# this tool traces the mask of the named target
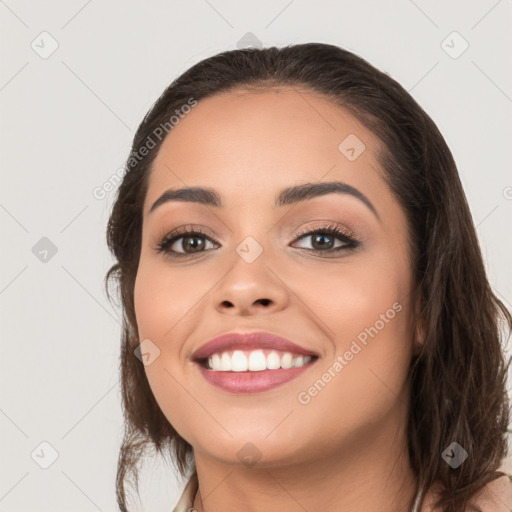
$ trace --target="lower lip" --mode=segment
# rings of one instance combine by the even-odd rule
[[[209,370],[198,364],[197,365],[203,376],[209,383],[219,388],[232,393],[255,393],[269,390],[284,384],[294,379],[307,370],[314,364],[314,361],[300,367],[295,367],[288,369],[237,372],[215,371]]]

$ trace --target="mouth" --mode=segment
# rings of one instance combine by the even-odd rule
[[[264,349],[258,349],[254,350],[236,350],[216,352],[206,358],[197,359],[196,362],[204,369],[216,372],[259,372],[268,370],[270,371],[282,369],[286,370],[292,368],[301,368],[317,360],[319,356],[313,355],[306,355],[298,354],[287,351]]]
[[[319,354],[280,337],[263,332],[241,333],[232,332],[215,338],[201,347],[192,355],[192,359],[202,375],[211,385],[230,393],[254,393],[266,391],[291,381],[313,366],[319,358]]]

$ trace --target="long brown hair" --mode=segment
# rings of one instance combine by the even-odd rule
[[[125,482],[130,477],[138,490],[138,462],[149,447],[172,461],[182,477],[194,468],[192,447],[172,427],[158,405],[150,389],[143,365],[133,352],[139,344],[133,294],[141,247],[142,215],[150,168],[163,140],[162,127],[168,132],[170,118],[185,105],[219,93],[246,87],[298,86],[325,95],[331,102],[348,110],[381,140],[384,148],[379,157],[388,185],[407,215],[416,292],[420,302],[426,335],[420,353],[413,357],[410,367],[411,393],[407,431],[409,457],[421,489],[426,490],[437,481],[444,487],[437,505],[445,512],[463,512],[474,494],[492,480],[505,474],[497,470],[507,453],[507,429],[509,422],[509,402],[506,386],[508,368],[501,343],[501,327],[512,330],[512,316],[490,287],[471,215],[452,154],[434,122],[400,84],[353,53],[330,44],[310,43],[260,49],[254,48],[226,51],[197,63],[171,83],[154,104],[137,129],[123,180],[118,190],[107,228],[107,243],[117,262],[110,268],[105,278],[106,291],[112,276],[118,281],[123,313],[120,365],[125,430],[117,467],[117,500],[121,511],[127,511]],[[454,441],[466,450],[468,457],[456,470],[443,460],[442,452]]]

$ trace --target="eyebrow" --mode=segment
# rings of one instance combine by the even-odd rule
[[[350,195],[358,199],[366,205],[380,221],[380,217],[375,207],[365,195],[357,189],[346,183],[339,181],[331,182],[308,183],[286,188],[280,191],[275,200],[275,206],[284,206],[297,203],[317,197],[333,193],[344,194]],[[198,187],[187,187],[178,189],[167,189],[153,204],[148,213],[149,214],[163,204],[172,201],[182,201],[196,203],[219,208],[223,207],[220,195],[214,190],[210,188]]]

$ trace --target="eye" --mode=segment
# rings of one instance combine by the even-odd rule
[[[183,228],[178,228],[161,239],[161,240],[157,245],[157,253],[165,253],[171,257],[182,257],[203,252],[205,252],[205,249],[211,249],[208,245],[212,243],[217,244],[217,242],[213,241],[211,238],[199,229],[192,229],[188,226]]]
[[[299,241],[311,238],[312,249],[306,248],[304,249],[322,254],[327,253],[336,253],[342,251],[347,251],[355,249],[359,244],[355,236],[351,233],[342,229],[338,226],[329,224],[325,226],[321,226],[313,230],[305,230],[297,234]],[[336,246],[336,241],[341,242]]]

